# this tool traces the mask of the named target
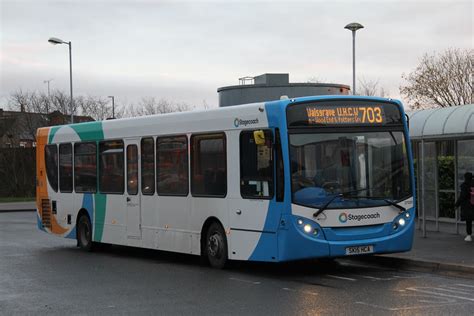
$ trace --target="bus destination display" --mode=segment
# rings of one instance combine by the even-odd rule
[[[385,114],[382,106],[373,105],[365,106],[321,106],[307,105],[306,108],[307,116],[309,125],[318,124],[383,124],[385,121]]]
[[[289,105],[287,109],[287,118],[289,127],[314,127],[318,126],[322,127],[327,126],[373,126],[402,125],[401,113],[397,104],[387,102],[383,102],[359,100],[336,100],[330,101],[300,103]]]

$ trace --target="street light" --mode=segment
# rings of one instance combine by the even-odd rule
[[[107,96],[112,99],[112,118],[115,119],[114,112],[114,96]]]
[[[364,26],[358,23],[354,22],[345,26],[344,28],[349,30],[352,31],[353,45],[353,95],[357,94],[356,93],[355,73],[355,35],[357,30],[364,28]]]
[[[69,56],[70,76],[70,103],[71,121],[71,125],[74,121],[73,98],[72,76],[72,46],[71,41],[67,42],[57,38],[52,37],[50,38],[49,38],[48,42],[54,45],[61,44],[67,44],[69,47]]]
[[[48,99],[50,96],[50,82],[54,79],[50,79],[48,80],[44,80],[44,83],[47,83]]]

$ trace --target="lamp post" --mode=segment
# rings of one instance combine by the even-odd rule
[[[112,99],[112,119],[115,119],[114,112],[114,96],[107,96]]]
[[[44,83],[47,83],[48,99],[50,96],[50,82],[54,79],[50,79],[48,80],[44,80]]]
[[[355,35],[357,30],[364,28],[361,24],[354,22],[345,26],[344,28],[349,30],[352,31],[353,47],[353,95],[357,94],[356,93],[356,88],[355,69]]]
[[[67,44],[69,47],[69,56],[70,76],[70,103],[71,121],[71,125],[74,121],[73,98],[72,74],[72,46],[71,41],[67,42],[57,38],[52,37],[50,38],[49,38],[48,42],[54,45],[61,44]]]

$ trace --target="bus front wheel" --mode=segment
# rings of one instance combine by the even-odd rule
[[[206,242],[205,246],[207,259],[211,266],[214,268],[222,269],[225,265],[227,261],[228,257],[228,252],[226,235],[224,230],[220,224],[215,222],[210,225],[206,235]]]
[[[78,221],[77,228],[77,238],[79,247],[84,250],[88,251],[92,251],[93,244],[92,239],[92,228],[91,223],[88,216],[83,214],[79,219]]]

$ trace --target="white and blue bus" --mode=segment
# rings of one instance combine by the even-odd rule
[[[343,96],[322,96],[290,99],[193,112],[169,114],[41,128],[37,133],[37,203],[38,227],[46,232],[77,240],[78,246],[90,251],[97,242],[200,255],[215,267],[223,267],[227,260],[246,260],[276,262],[314,258],[401,252],[411,250],[414,230],[414,181],[408,127],[402,104],[397,100],[367,97]]]

